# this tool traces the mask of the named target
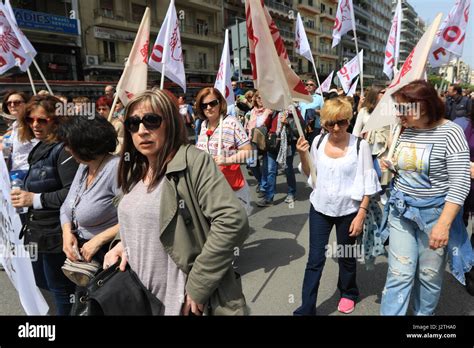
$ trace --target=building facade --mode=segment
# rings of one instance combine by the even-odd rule
[[[79,15],[79,0],[50,1],[44,0],[12,0],[11,3],[18,25],[38,52],[35,58],[47,80],[83,80],[82,61],[82,45]],[[39,80],[40,76],[36,69],[31,69],[33,78]],[[29,79],[24,73],[16,80],[20,81]],[[7,74],[13,75],[20,72],[18,69],[12,69]]]

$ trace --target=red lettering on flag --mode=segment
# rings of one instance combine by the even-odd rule
[[[255,50],[259,40],[258,39],[255,35],[254,33],[250,10],[250,6],[249,6],[246,13],[247,33],[248,39],[250,46],[250,58],[252,69],[252,78],[253,80],[257,80],[257,72],[256,59]]]
[[[457,40],[461,34],[461,31],[459,27],[455,26],[450,26],[445,29],[443,33],[443,38],[448,42],[453,42]],[[454,32],[455,36],[451,36],[450,33],[450,32]]]
[[[446,56],[446,50],[442,47],[440,47],[434,51],[433,54],[434,58],[437,60],[441,59],[440,58],[439,55],[442,54],[444,56]]]
[[[162,61],[163,55],[163,46],[159,45],[155,45],[153,48],[153,53],[152,51],[151,59],[159,63]],[[155,51],[156,51],[160,54],[159,56],[155,55]]]
[[[230,91],[228,87],[229,86],[225,86],[225,98],[228,98],[230,93]]]
[[[18,54],[14,51],[12,51],[13,56],[20,61],[20,65],[23,65],[26,59],[22,56]]]
[[[292,89],[295,91],[301,94],[308,94],[308,92],[305,87],[305,85],[301,82],[303,81],[299,81],[299,83]]]
[[[6,60],[2,57],[4,56],[0,56],[0,67],[2,67],[7,64]]]
[[[148,54],[149,45],[149,41],[148,39],[140,50],[140,54],[141,54],[143,58],[143,61],[146,65],[147,62]]]
[[[393,88],[397,86],[400,82],[402,78],[412,70],[413,66],[413,59],[415,51],[415,49],[413,49],[409,56],[407,58],[402,68],[398,78],[397,81],[390,85],[389,88]]]

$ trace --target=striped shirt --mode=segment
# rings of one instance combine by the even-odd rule
[[[398,171],[394,182],[395,188],[413,197],[428,198],[446,195],[445,200],[462,206],[470,190],[470,165],[469,148],[462,129],[451,121],[447,122],[432,129],[427,130],[409,128],[405,129],[398,140],[394,158],[395,169]]]
[[[222,138],[222,155],[229,157],[236,153],[237,149],[250,143],[247,135],[243,127],[237,118],[229,115],[223,119]],[[208,128],[208,121],[203,122],[196,146],[197,148],[206,152],[213,156],[217,156],[218,148],[218,143],[220,128],[220,124],[215,130],[212,135],[208,137],[206,133]]]

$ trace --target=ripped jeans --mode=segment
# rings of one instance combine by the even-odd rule
[[[415,315],[433,315],[439,300],[444,272],[446,266],[447,256],[446,247],[433,250],[429,248],[429,238],[431,230],[438,220],[443,208],[420,208],[420,214],[425,225],[425,230],[420,230],[416,223],[405,218],[396,216],[392,209],[388,218],[390,236],[388,268],[386,283],[382,294],[381,309],[381,315],[406,315],[411,293],[413,297],[413,309]]]

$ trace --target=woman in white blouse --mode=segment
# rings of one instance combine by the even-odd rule
[[[302,292],[302,304],[293,314],[298,315],[315,315],[318,288],[326,258],[329,236],[333,226],[336,226],[337,242],[337,249],[332,252],[344,251],[343,255],[337,254],[339,266],[338,288],[341,294],[338,310],[343,313],[351,313],[354,309],[359,293],[356,281],[356,258],[354,245],[357,237],[362,231],[370,196],[381,190],[380,185],[373,165],[370,148],[365,140],[361,140],[347,132],[352,116],[352,108],[350,103],[341,98],[334,98],[326,102],[321,112],[321,124],[328,131],[328,135],[320,135],[312,142],[310,158],[317,171],[316,183],[310,197],[310,247],[308,261],[306,266]],[[302,137],[298,140],[297,147],[301,160],[300,168],[308,177],[310,172],[309,165],[304,154],[310,147],[308,142]],[[308,181],[312,183],[313,178],[309,177]]]

